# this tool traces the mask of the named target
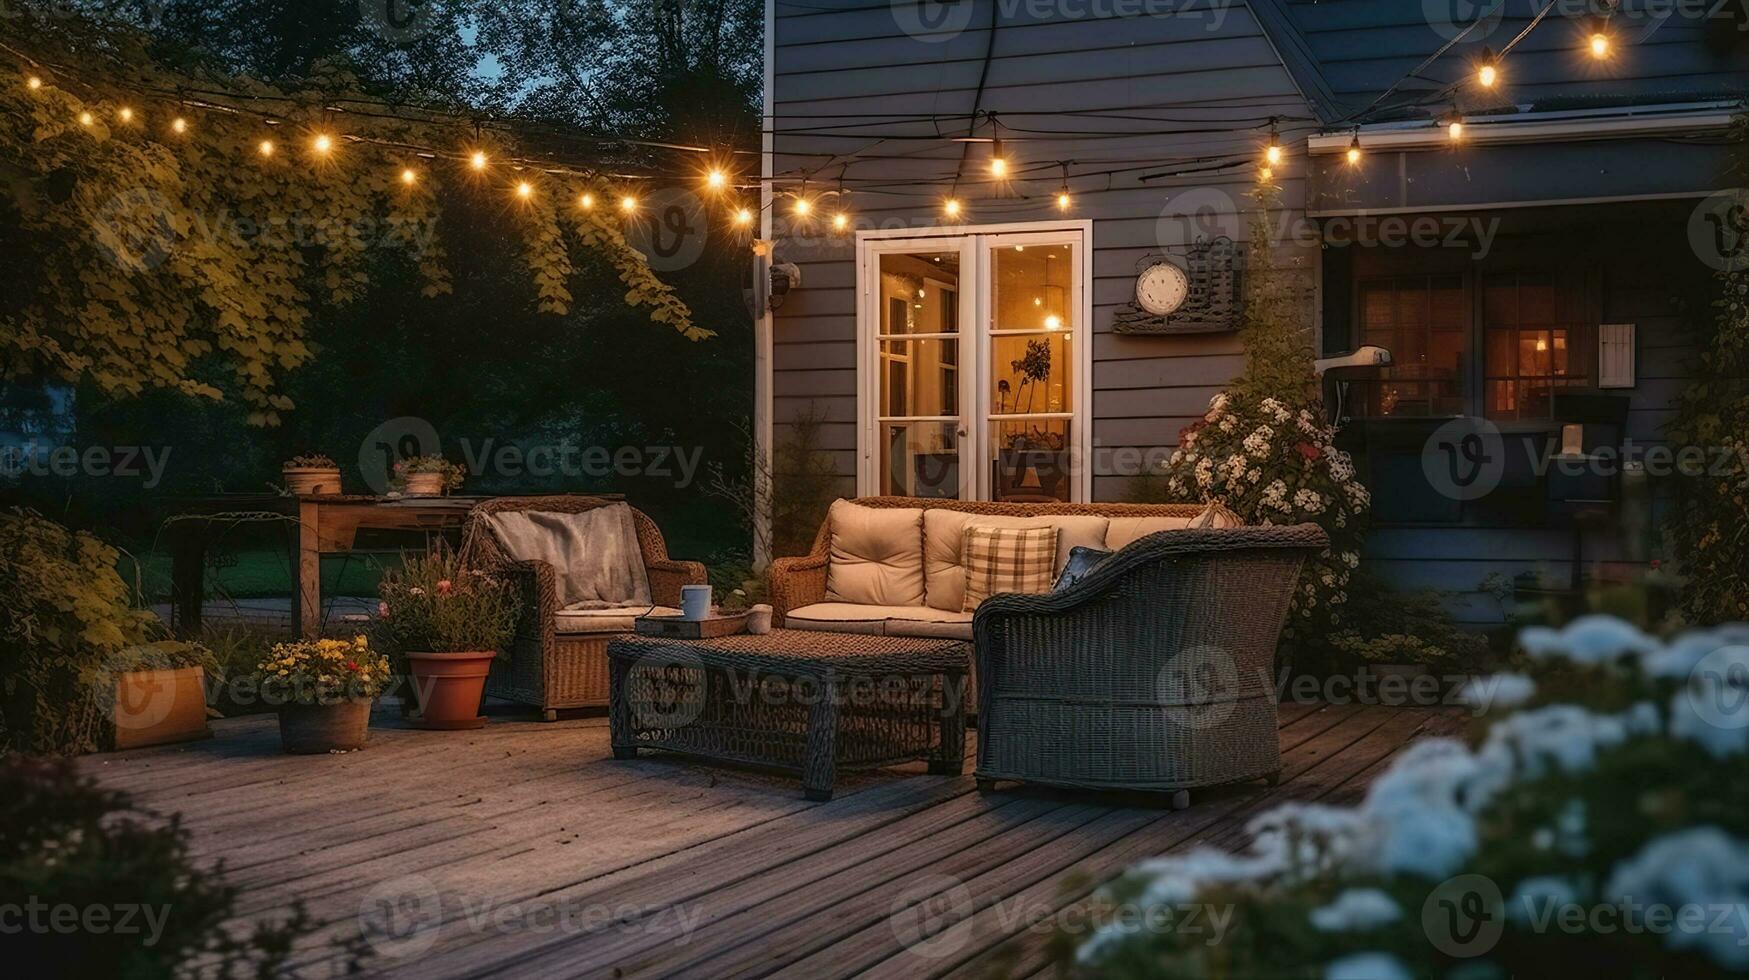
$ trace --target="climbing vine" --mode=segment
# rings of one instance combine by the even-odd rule
[[[520,244],[542,312],[561,316],[571,309],[572,249],[593,249],[604,255],[626,288],[624,301],[694,341],[712,336],[626,240],[613,214],[578,206],[582,192],[612,201],[603,181],[500,167],[475,173],[461,161],[427,157],[413,147],[483,148],[496,161],[518,156],[517,148],[444,117],[421,119],[337,111],[359,87],[355,78],[336,70],[309,81],[309,91],[281,92],[247,78],[209,78],[168,71],[147,58],[136,38],[80,30],[61,21],[35,33],[27,16],[3,26],[10,47],[30,42],[32,57],[50,65],[79,65],[78,74],[0,61],[0,223],[7,223],[10,296],[0,310],[0,378],[49,377],[92,384],[110,396],[130,396],[161,388],[216,401],[233,391],[245,401],[251,424],[272,425],[293,405],[280,389],[284,376],[311,359],[305,327],[318,304],[350,304],[367,293],[375,252],[397,250],[417,266],[428,299],[451,291],[442,233],[446,201],[499,193],[519,217]],[[194,108],[150,93],[223,91]],[[327,153],[313,149],[319,134],[333,134]],[[272,127],[256,113],[271,105]],[[526,197],[512,192],[524,180],[531,185]]]

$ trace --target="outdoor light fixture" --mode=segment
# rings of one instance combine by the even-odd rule
[[[1056,203],[1059,210],[1067,211],[1071,207],[1072,199],[1070,194],[1065,190],[1059,192],[1056,198]]]
[[[1357,133],[1352,140],[1350,145],[1346,153],[1347,162],[1351,165],[1355,165],[1359,163],[1363,155],[1363,151]]]
[[[990,168],[992,175],[998,178],[1006,178],[1008,170],[1008,164],[1003,149],[1002,141],[998,136],[992,144],[992,153],[990,161]]]
[[[1282,147],[1272,142],[1266,149],[1265,154],[1265,160],[1271,167],[1279,165],[1282,161],[1283,155]]]

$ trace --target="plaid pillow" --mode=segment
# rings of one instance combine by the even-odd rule
[[[966,588],[963,611],[975,611],[983,601],[993,595],[1008,593],[1041,594],[1051,591],[1055,575],[1058,529],[1054,527],[1020,528],[968,525],[964,531],[961,562],[966,572]]]

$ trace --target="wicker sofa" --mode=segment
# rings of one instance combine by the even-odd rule
[[[954,526],[935,511],[947,510],[982,523],[992,518],[1055,524],[1065,544],[1086,540],[1095,528],[1080,518],[1105,520],[1104,547],[1116,552],[1075,585],[1046,595],[998,595],[983,602],[974,614],[952,614],[927,602],[920,612],[828,602],[834,552],[830,517],[807,557],[777,560],[770,571],[775,614],[789,628],[902,635],[957,635],[974,641],[979,783],[1018,780],[1078,788],[1171,792],[1174,805],[1186,805],[1190,788],[1272,776],[1280,767],[1273,657],[1304,559],[1328,546],[1318,527],[1190,527],[1205,510],[1195,505],[981,503],[868,497],[852,503],[873,509],[923,509],[925,526],[921,550]],[[938,547],[925,588],[950,574]]]
[[[555,570],[545,561],[509,561],[483,520],[486,516],[508,511],[579,513],[618,502],[583,496],[498,498],[480,503],[471,511],[463,532],[462,561],[469,566],[499,570],[517,583],[523,599],[523,610],[508,655],[495,660],[486,686],[487,695],[539,707],[545,720],[553,721],[561,709],[609,706],[609,670],[607,652],[609,641],[632,633],[633,612],[622,610],[570,613],[558,608]],[[634,508],[632,514],[652,598],[657,607],[679,607],[682,586],[707,582],[702,563],[670,560],[662,533],[652,520]]]

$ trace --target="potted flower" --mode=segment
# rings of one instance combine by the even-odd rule
[[[401,660],[412,682],[411,697],[417,710],[411,719],[417,727],[446,730],[479,728],[486,723],[479,710],[492,662],[511,640],[521,604],[512,584],[497,576],[463,568],[454,552],[441,547],[428,555],[409,557],[400,569],[386,572],[379,585],[380,600],[376,627],[379,643]]]
[[[434,455],[422,455],[395,462],[391,487],[409,496],[437,496],[460,489],[465,474],[461,467],[440,456]]]
[[[372,649],[362,634],[352,639],[319,639],[276,644],[258,665],[254,675],[260,696],[265,702],[278,704],[282,749],[291,754],[313,754],[360,749],[365,742],[372,702],[383,692],[390,676],[387,658]]]
[[[337,494],[341,492],[340,467],[330,458],[322,453],[298,455],[282,463],[282,472],[287,492],[297,496],[308,496]]]

